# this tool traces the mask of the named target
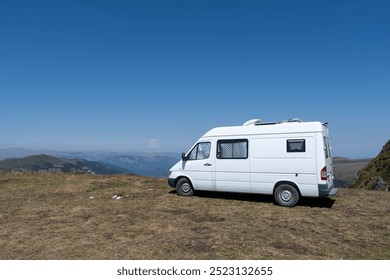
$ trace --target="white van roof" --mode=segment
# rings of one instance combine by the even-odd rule
[[[263,123],[258,120],[251,120],[247,122],[242,126],[217,127],[212,129],[203,135],[202,137],[232,136],[239,135],[271,134],[292,133],[322,132],[324,131],[324,124],[320,122],[303,122],[299,120],[295,119],[294,120],[277,123],[272,122],[270,123]]]

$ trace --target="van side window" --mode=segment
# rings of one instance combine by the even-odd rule
[[[191,151],[189,154],[188,159],[189,160],[198,160],[205,159],[209,158],[210,154],[211,147],[211,143],[209,142],[201,142],[203,143],[198,143]]]
[[[247,159],[248,157],[248,140],[244,139],[240,140],[219,140],[217,143],[217,158],[220,159]]]
[[[301,152],[305,152],[306,150],[305,139],[290,139],[292,140],[287,140],[287,151],[288,153]]]

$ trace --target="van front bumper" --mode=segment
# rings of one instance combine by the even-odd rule
[[[173,188],[177,187],[175,185],[175,178],[168,178],[168,182],[169,186],[173,187]]]
[[[328,185],[324,184],[320,184],[319,183],[318,188],[319,197],[323,197],[334,196],[338,193],[339,189],[334,187],[334,185],[333,185],[329,188],[328,189]]]

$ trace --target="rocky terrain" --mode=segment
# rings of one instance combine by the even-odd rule
[[[390,187],[390,139],[383,147],[381,151],[376,158],[371,161],[366,167],[359,171],[357,178],[351,183],[349,187],[354,188],[367,189],[384,190],[388,191]]]
[[[367,165],[372,159],[351,159],[340,157],[333,157],[333,167],[335,179],[334,178],[334,183],[337,188],[347,187],[356,177],[359,171]]]

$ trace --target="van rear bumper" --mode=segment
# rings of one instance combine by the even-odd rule
[[[334,187],[334,185],[330,186],[332,187],[328,187],[328,185],[324,184],[320,184],[319,183],[318,188],[319,197],[323,197],[332,196],[336,195],[338,193],[339,189]]]

